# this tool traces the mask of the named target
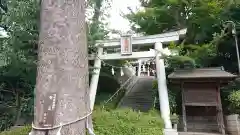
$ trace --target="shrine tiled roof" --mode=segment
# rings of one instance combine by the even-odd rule
[[[172,73],[169,75],[168,76],[169,79],[192,79],[196,78],[194,79],[201,78],[236,78],[237,76],[225,71],[220,67],[216,67],[218,68],[203,68],[187,69],[182,69],[176,70]]]

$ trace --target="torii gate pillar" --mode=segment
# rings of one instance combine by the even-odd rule
[[[166,81],[166,76],[164,63],[164,59],[160,57],[161,53],[157,53],[158,55],[156,57],[156,67],[157,75],[158,87],[159,99],[160,105],[161,115],[163,119],[165,124],[165,128],[168,129],[172,129],[172,125],[170,119],[170,112],[169,101],[167,88]],[[162,48],[162,43],[159,43],[159,42],[155,44],[155,49],[157,50],[161,50]]]
[[[89,92],[90,98],[90,109],[92,110],[94,109],[94,105],[97,91],[98,84],[99,80],[101,65],[101,59],[98,58],[100,57],[96,57],[94,63],[94,68],[97,68],[95,69],[94,70],[94,74],[92,76],[90,84],[90,94]],[[98,50],[97,55],[99,56],[103,54],[103,48],[99,47]]]
[[[164,60],[161,56],[161,55],[162,54],[157,52],[156,59],[156,68],[157,74],[158,88],[159,98],[160,106],[161,116],[163,120],[165,125],[164,134],[165,135],[178,135],[178,133],[177,131],[172,129],[172,124],[170,118],[170,111],[169,102],[167,86],[166,79],[166,75],[165,71]],[[162,44],[161,42],[157,42],[156,44],[155,42],[155,50],[162,50],[163,48]]]

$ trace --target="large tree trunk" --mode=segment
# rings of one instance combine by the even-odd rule
[[[89,103],[89,94],[88,87],[89,89],[88,76],[88,61],[85,22],[85,0],[42,0],[41,5],[42,6],[41,13],[41,23],[39,47],[39,61],[37,77],[36,94],[35,104],[36,106],[35,110],[34,125],[37,127],[50,127],[74,121],[90,112]],[[63,127],[61,131],[61,135],[85,135],[86,119],[74,123]],[[56,135],[58,128],[53,130],[34,130],[33,135]],[[53,100],[56,95],[56,102]],[[50,107],[51,111],[48,111],[48,107]]]

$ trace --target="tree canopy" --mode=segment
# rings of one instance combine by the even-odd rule
[[[183,45],[181,48],[181,54],[189,57],[194,59],[196,66],[224,66],[228,70],[233,72],[237,72],[236,56],[235,45],[234,39],[231,33],[231,24],[226,25],[225,21],[231,21],[235,22],[237,27],[236,27],[239,32],[240,13],[239,2],[232,0],[233,1],[225,0],[157,0],[140,0],[141,4],[144,8],[135,13],[133,11],[125,16],[131,21],[132,29],[136,31],[147,35],[156,34],[160,33],[184,28],[188,29],[186,38],[179,44]],[[190,60],[189,58],[183,57],[174,58],[179,62],[180,61]]]

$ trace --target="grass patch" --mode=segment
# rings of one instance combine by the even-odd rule
[[[156,112],[152,111],[151,111],[147,113],[135,112],[129,109],[120,109],[108,111],[105,109],[100,108],[96,108],[93,115],[95,132],[96,135],[162,135],[163,125],[163,123],[160,117]],[[7,131],[0,133],[0,135],[27,135],[30,131],[31,127],[24,127],[24,128]]]
[[[94,118],[95,131],[96,135],[162,135],[163,124],[161,119],[159,115],[157,113],[153,112],[145,113],[135,112],[129,109],[120,109],[109,111],[108,111],[101,109],[96,109],[95,114],[93,118]]]
[[[26,126],[26,127],[14,129],[13,130],[1,132],[0,135],[28,135],[29,131],[30,133],[31,127],[30,126]]]

